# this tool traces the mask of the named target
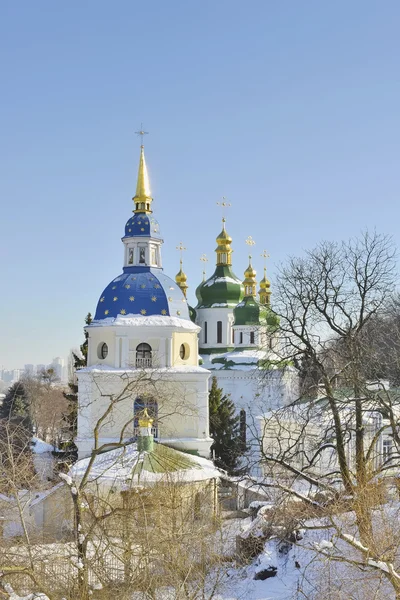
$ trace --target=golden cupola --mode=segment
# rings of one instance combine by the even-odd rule
[[[251,254],[249,257],[249,265],[244,274],[245,278],[243,284],[245,291],[245,297],[250,296],[256,297],[256,288],[257,284],[256,277],[256,272],[253,267],[251,263]]]
[[[270,282],[267,278],[266,273],[266,267],[264,267],[264,276],[262,280],[260,282],[259,296],[260,300],[260,304],[269,306],[270,304],[271,290],[271,286]]]
[[[223,224],[223,228],[219,236],[215,239],[218,245],[216,249],[217,259],[217,266],[220,265],[224,266],[227,265],[232,266],[232,250],[231,246],[232,242],[232,238],[230,236],[226,231],[225,226],[225,218],[222,219]]]
[[[187,284],[187,276],[184,272],[182,266],[182,258],[180,261],[180,268],[179,272],[175,275],[175,280],[177,284],[182,291],[185,297],[186,297],[187,293],[187,290],[189,286]]]
[[[152,200],[150,189],[150,184],[144,153],[144,147],[142,144],[139,163],[137,183],[135,196],[133,198],[135,205],[134,213],[152,213],[151,206]]]

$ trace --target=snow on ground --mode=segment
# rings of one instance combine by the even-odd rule
[[[33,453],[36,454],[50,453],[54,451],[58,451],[56,447],[36,437],[32,437],[32,444],[31,448]]]

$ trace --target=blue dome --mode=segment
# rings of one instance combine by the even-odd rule
[[[144,316],[159,315],[177,317],[190,320],[187,302],[179,286],[159,269],[155,269],[139,267],[125,267],[123,273],[117,277],[106,287],[101,296],[96,309],[95,320],[100,320],[108,318],[131,314]]]
[[[125,228],[125,237],[136,237],[140,236],[158,238],[156,239],[161,239],[160,228],[157,220],[152,216],[143,212],[144,213],[134,213],[127,222]]]

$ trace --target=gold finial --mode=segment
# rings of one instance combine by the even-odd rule
[[[150,417],[146,408],[145,407],[141,415],[138,420],[139,426],[140,427],[151,427],[154,421],[154,419]]]
[[[189,287],[186,282],[187,282],[187,276],[184,272],[182,267],[183,263],[183,251],[186,251],[186,247],[184,247],[183,242],[180,242],[179,246],[175,248],[180,251],[180,269],[176,276],[175,275],[175,280],[178,285],[182,291],[185,297],[186,297],[188,287]]]
[[[135,195],[133,198],[135,205],[134,213],[140,212],[151,213],[151,204],[152,200],[149,180],[147,168],[144,153],[144,147],[142,142],[141,148],[138,172],[136,191]],[[143,136],[148,133],[141,128],[136,134],[141,136],[143,141]]]
[[[259,298],[260,296],[260,303],[264,305],[270,305],[271,290],[270,289],[270,282],[267,278],[266,273],[266,261],[270,256],[265,249],[261,255],[264,260],[264,276],[260,283]]]
[[[207,258],[206,254],[204,254],[200,257],[200,261],[202,261],[204,266],[203,267],[203,272],[202,270],[203,278],[203,282],[205,281],[206,275],[206,263],[208,262],[208,258]]]

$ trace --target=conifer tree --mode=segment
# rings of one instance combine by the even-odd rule
[[[212,379],[212,385],[209,394],[209,406],[210,434],[214,441],[211,447],[211,455],[216,465],[225,470],[231,475],[239,475],[243,470],[239,464],[239,460],[245,449],[242,437],[240,431],[240,418],[236,413],[234,404],[229,395],[223,394],[223,389],[218,387],[217,379],[214,375]]]
[[[20,425],[28,431],[32,433],[32,424],[30,414],[28,393],[22,381],[18,381],[11,386],[6,394],[6,395],[0,408],[0,419],[5,419],[16,424]]]
[[[69,383],[69,392],[64,393],[65,398],[70,401],[70,412],[65,417],[66,421],[68,422],[71,440],[72,440],[76,437],[77,429],[78,405],[78,386],[74,377]],[[88,342],[89,335],[85,330],[84,332],[85,340],[80,346],[81,356],[73,352],[72,353],[74,364],[74,374],[77,369],[87,366]],[[89,325],[92,321],[92,317],[91,313],[88,313],[85,319],[85,325]]]

